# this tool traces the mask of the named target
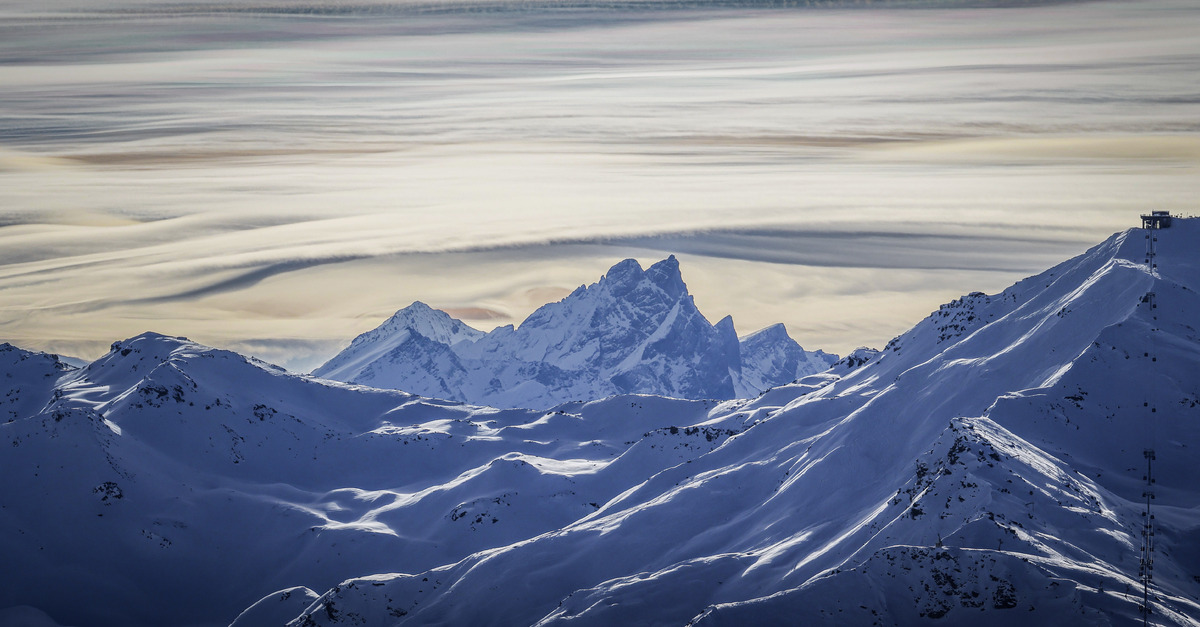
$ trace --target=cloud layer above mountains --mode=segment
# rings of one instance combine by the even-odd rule
[[[1193,212],[1199,181],[1200,10],[1190,3],[1157,0],[1134,5],[1101,2],[1016,8],[801,10],[435,12],[337,16],[180,12],[177,4],[134,3],[150,13],[62,13],[10,4],[0,25],[0,340],[91,356],[115,339],[152,329],[248,351],[303,370],[413,299],[473,315],[481,328],[515,321],[630,255],[649,263],[676,251],[699,308],[713,320],[731,313],[745,331],[781,320],[805,347],[845,351],[859,344],[880,344],[944,301],[966,291],[998,289],[1131,225],[1147,208]]]

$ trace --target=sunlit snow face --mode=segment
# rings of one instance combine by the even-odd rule
[[[512,322],[631,255],[648,263],[678,251],[686,281],[710,319],[732,313],[742,333],[782,320],[803,346],[844,352],[860,344],[880,345],[944,301],[970,290],[995,290],[1131,225],[1145,208],[1191,212],[1199,190],[1196,92],[1200,66],[1200,9],[1186,1],[1091,3],[1015,9],[570,12],[337,14],[332,16],[178,13],[164,3],[126,2],[156,13],[44,15],[59,5],[8,6],[0,28],[0,338],[34,347],[93,355],[114,339],[153,329],[250,351],[298,368],[318,362],[344,341],[415,299],[446,308],[482,328]]]

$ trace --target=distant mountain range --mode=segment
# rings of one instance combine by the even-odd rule
[[[644,270],[633,258],[617,263],[595,284],[580,287],[561,301],[542,306],[516,328],[510,325],[484,333],[418,301],[399,311],[380,326],[355,338],[351,345],[312,373],[323,378],[496,407],[548,408],[569,401],[587,401],[619,394],[650,394],[689,399],[726,399],[751,397],[771,388],[829,368],[839,357],[822,351],[806,351],[778,324],[739,339],[730,316],[713,325],[698,310],[681,277],[678,261],[672,256]]]
[[[1129,229],[1072,259],[996,294],[972,293],[944,305],[879,351],[859,350],[827,369],[749,399],[717,401],[628,394],[541,410],[479,407],[293,374],[241,355],[151,333],[115,343],[107,355],[79,369],[48,355],[0,344],[0,625],[163,627],[474,625],[1074,625],[1200,625],[1200,237],[1200,220],[1177,219],[1167,230]],[[456,327],[414,328],[439,344],[483,336]],[[551,354],[548,344],[529,347],[533,355]]]

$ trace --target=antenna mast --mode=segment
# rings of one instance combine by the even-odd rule
[[[1145,501],[1145,510],[1143,514],[1142,542],[1139,575],[1143,588],[1143,597],[1140,610],[1142,615],[1144,627],[1149,625],[1149,617],[1152,611],[1149,602],[1149,594],[1153,570],[1154,534],[1154,516],[1151,510],[1151,504],[1155,497],[1153,489],[1154,480],[1153,475],[1153,462],[1155,458],[1154,449],[1144,449],[1144,455],[1147,465],[1146,478],[1146,488],[1143,494]]]
[[[1151,448],[1144,449],[1143,454],[1146,461],[1145,488],[1142,496],[1145,500],[1145,508],[1143,513],[1142,542],[1139,566],[1139,578],[1142,584],[1143,597],[1140,609],[1144,627],[1149,627],[1149,618],[1152,611],[1150,603],[1150,590],[1153,578],[1154,546],[1154,516],[1152,512],[1152,503],[1155,498],[1153,466],[1156,456],[1153,446],[1155,425],[1152,416],[1157,413],[1152,389],[1151,391],[1149,424]],[[1155,211],[1148,216],[1142,216],[1147,246],[1145,260],[1148,269],[1153,276],[1157,273],[1156,250],[1159,229],[1170,227],[1170,217],[1168,212]],[[1157,362],[1157,355],[1155,338],[1158,331],[1156,293],[1148,292],[1142,301],[1149,305],[1152,321],[1150,341],[1151,357],[1152,364]]]

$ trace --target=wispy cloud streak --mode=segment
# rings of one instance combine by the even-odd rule
[[[1188,2],[1066,3],[1009,8],[804,10],[499,10],[483,14],[416,11],[411,4],[378,13],[366,2],[304,16],[306,4],[227,4],[218,15],[185,3],[140,2],[75,5],[5,5],[0,37],[0,337],[39,347],[89,351],[150,327],[213,342],[255,347],[272,358],[304,362],[415,298],[478,316],[482,326],[518,320],[544,297],[589,281],[620,256],[685,255],[685,275],[709,315],[734,314],[744,331],[781,319],[808,345],[844,350],[860,343],[880,343],[944,299],[972,289],[996,289],[1131,224],[1145,207],[1189,212],[1199,190],[1200,10]]]

